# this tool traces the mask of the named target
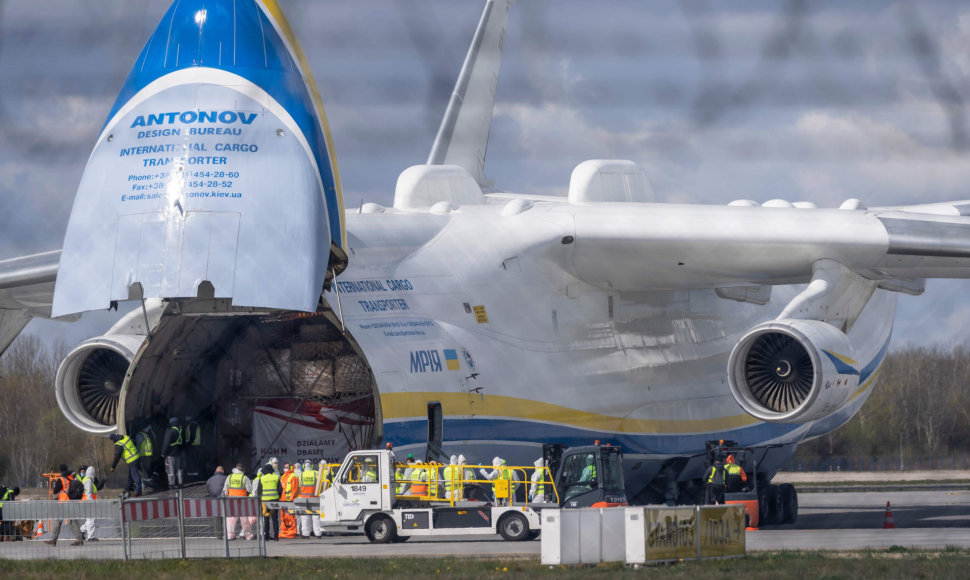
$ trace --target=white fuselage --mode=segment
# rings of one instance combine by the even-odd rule
[[[444,416],[444,447],[447,453],[463,453],[471,460],[486,460],[496,454],[520,464],[539,456],[541,443],[591,444],[595,439],[622,446],[628,458],[658,459],[702,454],[707,439],[731,439],[742,445],[790,444],[829,432],[852,417],[870,393],[888,344],[896,301],[892,293],[877,291],[849,333],[861,370],[858,390],[843,409],[823,421],[795,424],[765,424],[744,413],[730,393],[726,373],[728,355],[742,334],[754,325],[775,318],[803,286],[775,286],[769,303],[762,305],[720,298],[713,289],[687,290],[613,291],[608,282],[592,285],[571,273],[570,257],[582,240],[562,240],[570,231],[572,214],[585,208],[541,202],[520,213],[503,212],[503,204],[464,206],[450,213],[379,211],[347,213],[349,266],[325,299],[341,312],[348,332],[357,340],[372,369],[378,387],[385,439],[399,448],[424,448],[427,436],[427,402],[441,402]],[[636,266],[639,256],[616,254],[612,259]]]

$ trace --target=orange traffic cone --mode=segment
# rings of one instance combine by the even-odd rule
[[[39,520],[38,523],[33,535],[34,538],[40,538],[45,533],[44,530],[43,520]]]
[[[889,500],[887,502],[884,521],[883,525],[883,529],[895,529],[895,526]]]

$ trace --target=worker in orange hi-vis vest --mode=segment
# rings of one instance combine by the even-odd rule
[[[304,498],[315,498],[320,473],[314,469],[310,460],[305,460],[302,471],[299,477],[300,483],[300,492],[299,497]],[[322,533],[320,522],[320,518],[315,514],[307,514],[299,516],[301,527],[301,535],[305,538],[310,537],[311,533],[316,537],[320,537]]]
[[[297,496],[299,492],[299,481],[294,472],[294,466],[290,465],[285,468],[280,480],[283,490],[281,501],[293,501]],[[291,539],[297,537],[297,523],[296,516],[288,510],[282,509],[280,512],[280,527],[279,538],[284,539]]]

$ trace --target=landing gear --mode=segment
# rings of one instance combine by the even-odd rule
[[[781,524],[791,524],[796,522],[798,510],[798,505],[797,492],[795,488],[792,484],[782,484],[778,486],[782,509]]]
[[[798,506],[797,493],[793,485],[789,484],[775,485],[767,484],[759,487],[759,515],[760,525],[770,525],[791,524],[797,520]]]

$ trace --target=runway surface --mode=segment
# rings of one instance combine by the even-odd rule
[[[748,551],[801,550],[837,550],[884,549],[894,546],[924,549],[943,549],[950,546],[970,549],[970,490],[955,491],[873,492],[847,493],[799,493],[799,517],[796,524],[770,527],[746,533]],[[361,536],[336,537],[269,542],[267,556],[380,557],[446,556],[467,557],[512,557],[539,558],[540,541],[506,542],[496,536],[483,539],[455,538],[413,538],[404,544],[374,545]],[[883,529],[888,500],[896,529]]]

